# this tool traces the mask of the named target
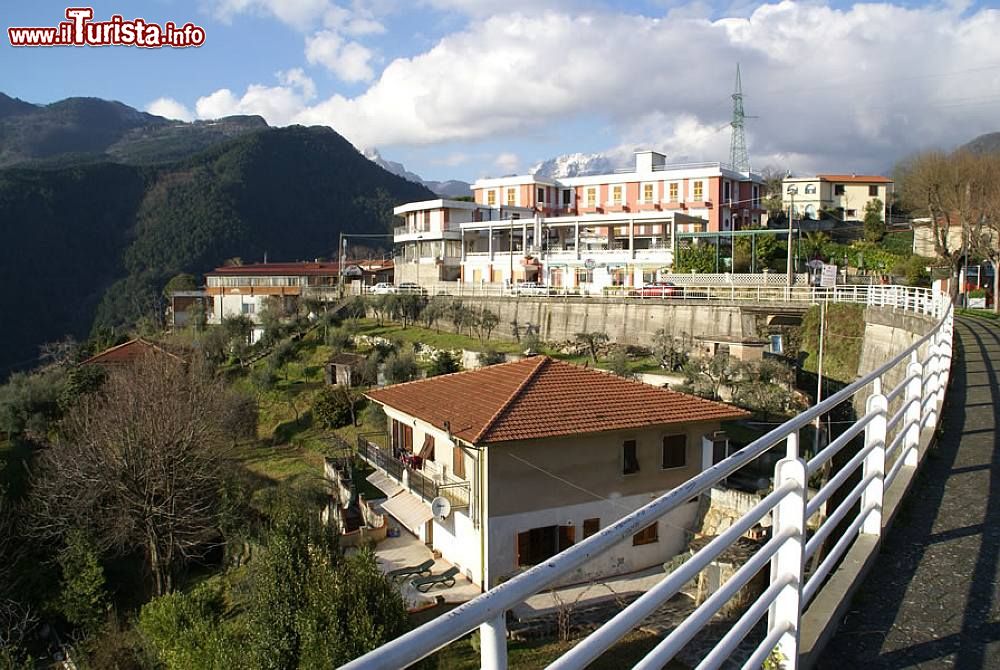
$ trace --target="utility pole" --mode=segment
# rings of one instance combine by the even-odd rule
[[[822,401],[823,389],[823,369],[824,347],[825,323],[825,310],[826,300],[824,299],[820,304],[820,318],[817,373],[817,382],[816,403],[817,405]],[[819,452],[821,421],[821,417],[817,414],[814,442],[814,455]]]
[[[792,184],[787,191],[790,196],[790,201],[788,221],[787,246],[787,284],[788,288],[792,288],[794,281],[792,248],[793,244],[793,225],[794,203],[794,196],[797,192],[797,187]]]
[[[339,234],[338,249],[339,253],[338,254],[339,261],[338,266],[338,279],[339,289],[338,293],[342,299],[344,296],[344,274],[343,276],[345,251],[344,243],[345,242],[342,230]]]

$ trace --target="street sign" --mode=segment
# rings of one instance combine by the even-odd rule
[[[593,258],[589,258],[585,260],[584,265],[587,270],[592,270],[597,266],[596,262]]]
[[[836,287],[837,279],[838,266],[831,264],[824,264],[821,272],[820,285],[822,287]]]

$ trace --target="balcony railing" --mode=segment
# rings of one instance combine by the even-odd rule
[[[460,480],[442,481],[428,476],[420,470],[409,466],[399,459],[394,457],[390,451],[382,448],[370,441],[364,436],[358,436],[357,441],[357,454],[373,466],[382,470],[407,487],[408,490],[429,504],[435,497],[443,497],[449,500],[453,509],[468,508],[470,504],[470,482]]]

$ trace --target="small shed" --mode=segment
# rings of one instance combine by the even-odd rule
[[[705,357],[712,357],[722,354],[726,354],[740,361],[756,361],[762,359],[765,348],[768,344],[765,340],[753,338],[745,338],[721,336],[713,336],[711,337],[696,337],[697,343],[696,354]]]
[[[360,383],[361,379],[361,372],[366,361],[366,357],[362,355],[349,353],[339,353],[330,358],[325,367],[325,380],[328,385],[341,385],[352,387]]]

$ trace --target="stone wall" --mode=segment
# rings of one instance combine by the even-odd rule
[[[539,336],[544,341],[572,340],[578,332],[602,331],[607,333],[613,341],[625,344],[648,345],[656,331],[663,328],[676,337],[683,335],[735,337],[753,337],[757,333],[754,315],[745,314],[741,307],[698,303],[666,303],[630,301],[626,302],[607,299],[558,298],[554,299],[522,297],[518,299],[463,297],[465,304],[487,307],[500,315],[500,324],[494,333],[497,338],[513,339],[511,323],[516,321],[522,331],[529,324],[538,328]]]

